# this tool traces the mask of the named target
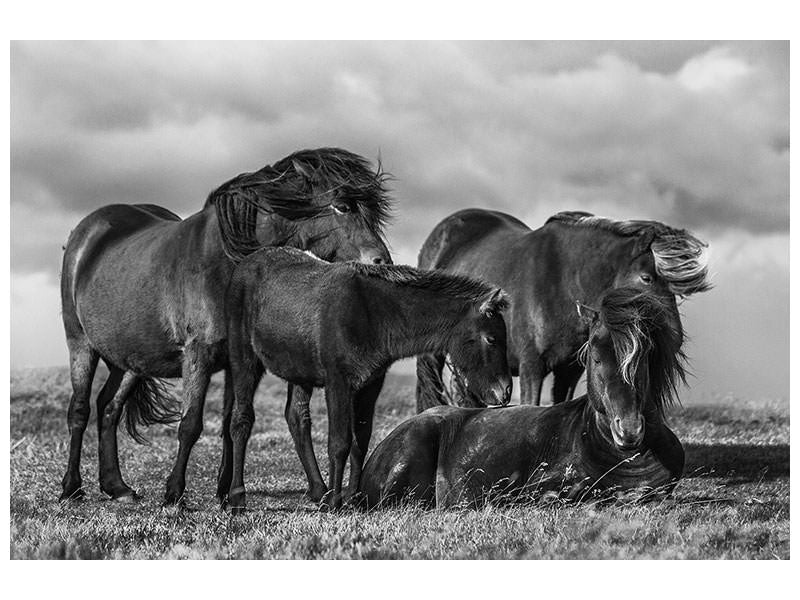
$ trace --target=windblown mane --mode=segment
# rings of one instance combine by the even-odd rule
[[[209,194],[205,206],[215,206],[225,252],[230,259],[237,262],[260,247],[256,238],[258,212],[275,214],[292,222],[317,217],[329,210],[333,198],[346,198],[372,231],[381,233],[392,212],[386,184],[392,177],[382,170],[379,160],[375,171],[365,158],[340,148],[322,148],[314,150],[301,150],[255,172],[241,174],[224,183]]]
[[[493,295],[497,288],[479,280],[462,275],[449,273],[438,270],[425,270],[403,265],[373,265],[358,263],[347,263],[347,267],[364,276],[381,279],[385,281],[430,290],[454,298],[462,299],[470,303],[482,302]],[[496,311],[501,312],[508,307],[508,299],[505,293],[501,293],[492,302],[491,308]]]
[[[669,304],[654,294],[634,288],[622,287],[609,290],[602,298],[599,310],[599,318],[609,332],[623,379],[629,384],[646,393],[661,413],[668,407],[678,402],[677,389],[679,382],[685,383],[686,371],[686,356],[682,349],[684,338],[682,331],[674,327]]]
[[[565,211],[552,216],[545,222],[601,229],[625,237],[641,237],[643,242],[643,252],[649,248],[653,255],[656,271],[667,283],[671,292],[676,295],[685,296],[709,290],[712,286],[708,278],[707,265],[706,244],[685,230],[672,228],[660,222],[648,220],[636,220],[618,221],[581,211]]]

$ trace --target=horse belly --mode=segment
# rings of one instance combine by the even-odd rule
[[[90,342],[103,358],[121,368],[160,377],[180,377],[183,341],[170,321],[166,307],[164,287],[158,276],[134,262],[123,260],[119,253],[112,252],[97,261],[92,271],[79,281],[75,296],[75,306],[79,321]]]
[[[182,362],[182,345],[161,325],[148,302],[139,302],[134,298],[119,296],[110,297],[95,290],[79,300],[78,307],[81,324],[92,345],[104,359],[123,369],[160,377],[180,377]]]
[[[271,320],[270,326],[267,330],[261,329],[254,335],[254,345],[258,356],[265,368],[275,375],[292,383],[322,388],[325,384],[324,372],[317,358],[318,351],[313,341],[313,336],[304,333],[304,328],[294,324],[292,319],[277,317]]]

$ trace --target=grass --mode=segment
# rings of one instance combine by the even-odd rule
[[[214,498],[219,439],[222,379],[216,375],[208,395],[205,432],[195,448],[188,474],[189,511],[161,509],[161,498],[177,445],[175,429],[155,426],[147,432],[152,444],[141,447],[120,433],[121,464],[126,481],[144,496],[134,505],[106,500],[97,487],[96,428],[91,421],[84,443],[83,475],[87,498],[74,504],[57,502],[67,451],[66,412],[70,391],[66,369],[40,369],[11,373],[10,554],[12,558],[306,558],[488,558],[495,559],[518,558],[789,558],[789,402],[740,400],[730,396],[676,410],[670,423],[688,452],[685,476],[670,499],[644,505],[556,504],[508,507],[489,506],[480,510],[423,511],[413,507],[361,512],[321,513],[303,497],[306,482],[282,415],[285,390],[281,381],[265,377],[256,400],[257,419],[248,454],[248,514],[236,519],[219,510]],[[413,378],[390,374],[378,404],[373,445],[413,411]],[[325,466],[326,420],[319,391],[313,400],[314,440],[321,466]],[[105,375],[98,374],[97,389]]]

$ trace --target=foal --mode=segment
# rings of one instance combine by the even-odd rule
[[[524,405],[495,409],[470,409],[447,406],[434,407],[403,422],[376,447],[364,469],[360,490],[369,507],[408,498],[441,508],[463,503],[476,506],[493,496],[521,499],[552,491],[576,501],[602,491],[621,491],[646,488],[660,492],[671,490],[684,468],[684,451],[679,441],[663,422],[663,410],[674,401],[677,383],[684,380],[683,334],[674,324],[668,303],[654,294],[631,288],[618,288],[607,292],[590,322],[588,340],[580,354],[587,369],[587,395],[549,407]]]
[[[506,404],[511,395],[511,379],[506,358],[505,324],[501,312],[508,306],[504,291],[462,276],[398,266],[328,263],[304,252],[287,248],[269,248],[245,257],[234,272],[227,294],[228,341],[235,396],[218,489],[228,490],[227,501],[236,513],[245,507],[244,471],[245,449],[254,420],[253,395],[265,369],[302,388],[324,387],[329,420],[329,495],[323,500],[330,509],[341,507],[344,464],[352,446],[350,483],[352,493],[358,489],[363,462],[371,434],[375,395],[357,396],[357,392],[379,377],[397,359],[429,352],[448,352],[457,372],[464,380],[467,393]]]

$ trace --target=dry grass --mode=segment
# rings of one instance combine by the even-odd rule
[[[14,372],[11,384],[11,558],[789,558],[789,427],[788,402],[746,402],[729,397],[675,411],[671,424],[687,449],[687,474],[670,500],[644,505],[565,505],[490,507],[480,510],[422,511],[413,507],[367,512],[320,513],[302,497],[305,480],[282,416],[283,384],[271,378],[262,383],[257,400],[257,420],[248,456],[249,513],[236,520],[219,510],[213,496],[219,445],[221,379],[216,377],[210,390],[205,431],[195,450],[189,472],[189,511],[164,510],[159,506],[176,447],[175,430],[159,426],[150,430],[151,446],[139,446],[120,434],[122,466],[127,482],[144,495],[141,501],[131,506],[104,499],[96,483],[96,431],[92,422],[86,434],[83,475],[88,498],[76,504],[60,504],[57,500],[66,459],[67,440],[65,418],[70,389],[66,369]],[[413,378],[391,375],[378,404],[374,443],[383,438],[396,424],[413,413]],[[326,420],[321,399],[314,394],[314,438],[320,462],[324,465]]]

